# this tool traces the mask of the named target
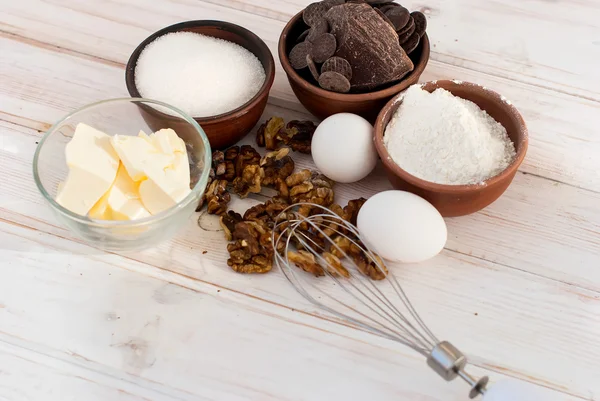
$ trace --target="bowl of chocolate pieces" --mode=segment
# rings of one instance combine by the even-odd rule
[[[427,20],[424,14],[419,11],[411,12],[400,4],[389,0],[325,0],[311,4],[292,18],[281,33],[278,47],[279,57],[294,93],[299,100],[311,113],[322,119],[337,113],[346,112],[357,114],[374,121],[381,108],[394,96],[418,81],[429,60],[430,46],[426,32]]]

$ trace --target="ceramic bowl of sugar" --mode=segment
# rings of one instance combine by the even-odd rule
[[[380,113],[375,124],[375,145],[394,188],[415,193],[432,203],[444,217],[462,216],[479,211],[497,200],[507,189],[524,159],[528,145],[528,133],[526,125],[520,113],[507,99],[495,92],[476,84],[461,81],[439,80],[413,86],[391,100]]]
[[[184,22],[169,26],[154,33],[142,42],[131,55],[126,68],[126,85],[131,96],[154,99],[175,106],[194,118],[204,130],[213,149],[226,148],[236,143],[255,126],[265,109],[275,74],[275,64],[268,46],[256,35],[243,27],[223,21],[198,20]],[[148,107],[145,111],[149,125],[162,125],[171,119],[171,115]]]

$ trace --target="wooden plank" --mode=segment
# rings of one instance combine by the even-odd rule
[[[451,237],[448,248],[474,254],[478,258],[447,250],[431,261],[417,265],[391,265],[427,322],[443,337],[458,340],[468,348],[477,364],[560,389],[581,395],[594,388],[593,372],[600,369],[600,347],[595,340],[600,333],[600,293],[581,288],[590,286],[597,291],[600,279],[593,269],[599,245],[590,245],[590,240],[599,239],[573,224],[560,225],[555,222],[544,227],[547,232],[530,232],[548,223],[540,216],[526,226],[508,220],[540,209],[537,205],[523,200],[556,189],[551,182],[532,176],[519,176],[514,199],[509,195],[485,212],[455,224],[456,219],[449,220]],[[237,294],[255,307],[254,301],[263,300],[269,307],[288,308],[322,317],[322,313],[295,293],[279,271],[262,276],[238,275],[225,266],[226,253],[223,235],[214,216],[203,216],[200,230],[194,216],[176,239],[147,252],[126,255],[128,260],[87,249],[79,252],[80,258],[68,263],[75,266],[104,261],[174,283],[194,283]],[[0,230],[14,229],[11,224],[33,228],[32,238],[45,237],[44,233],[78,242],[69,231],[60,227],[40,198],[29,176],[30,160],[39,134],[22,128],[10,132],[0,161],[7,169],[0,173],[0,181],[10,183],[0,198]],[[559,207],[571,204],[568,210],[577,213],[598,212],[594,206],[596,193],[564,186]],[[565,257],[577,243],[580,247],[575,255],[576,263],[565,264]],[[48,252],[39,259],[60,264],[61,256]],[[356,195],[357,189],[347,190],[341,189],[338,196],[345,198]],[[596,214],[577,219],[598,223]],[[543,241],[544,252],[535,253],[537,240]],[[561,369],[567,362],[573,367],[572,376]],[[478,257],[489,257],[510,267],[488,262]],[[577,332],[578,341],[565,341]],[[241,200],[234,208],[248,207]],[[10,257],[18,265],[27,261]],[[83,248],[69,243],[69,250]],[[160,268],[151,269],[134,260]],[[0,132],[9,132],[6,122]],[[26,243],[20,250],[30,249],[31,244]],[[543,258],[544,264],[535,264],[537,258]],[[576,282],[579,287],[561,281]],[[550,280],[541,276],[548,276],[560,281]]]
[[[100,375],[90,375],[85,369],[74,367],[67,363],[62,363],[54,359],[28,351],[0,342],[0,400],[35,400],[58,401],[73,401],[81,399],[81,395],[85,394],[85,400],[92,401],[103,401],[107,400],[124,401],[148,401],[152,399],[177,400],[174,398],[158,394],[142,389],[136,390],[142,393],[149,393],[147,397],[131,393],[123,388],[124,384],[114,379],[110,386],[104,383],[105,379]]]
[[[427,369],[422,357],[399,344],[289,309],[256,300],[238,293],[179,276],[110,254],[99,253],[92,248],[17,225],[1,224],[3,245],[11,259],[0,262],[0,269],[3,279],[0,283],[0,342],[42,354],[70,364],[69,372],[86,371],[82,377],[108,376],[101,385],[117,386],[114,379],[121,378],[125,385],[148,386],[150,390],[169,396],[155,399],[310,400],[345,399],[411,400],[415,398],[433,400],[466,400],[466,386],[459,382],[447,384]],[[495,352],[491,359],[473,358],[476,363],[504,369],[510,373],[575,395],[549,391],[547,401],[572,400],[598,390],[592,378],[593,370],[582,369],[597,358],[594,349],[587,348],[587,359],[577,363],[572,372],[561,371],[562,377],[555,382],[543,374],[550,364],[566,357],[579,359],[579,354],[570,354],[563,343],[554,353],[515,352],[519,342],[514,340],[529,321],[514,319],[511,331],[496,319],[495,304],[476,306],[483,320],[476,330],[466,319],[476,320],[470,310],[463,310],[465,317],[448,326],[444,334],[461,339],[459,343],[477,352],[503,345],[501,337],[509,333],[512,346]],[[505,315],[528,294],[519,292],[498,311]],[[452,303],[436,307],[441,315],[461,309]],[[522,371],[516,372],[503,363],[520,362]],[[553,302],[559,304],[573,295],[557,295]],[[483,333],[478,343],[466,331]],[[434,330],[449,321],[434,319]],[[586,343],[595,338],[592,332],[580,339]],[[557,337],[542,337],[553,347]],[[582,311],[577,320],[593,318]],[[485,370],[472,368],[473,374],[483,374]],[[415,297],[416,305],[423,306],[421,297]],[[525,336],[520,340],[527,343],[533,338]],[[494,372],[493,379],[505,377]],[[538,314],[546,315],[543,307]]]
[[[600,124],[600,103],[517,82],[512,80],[438,62],[432,60],[421,80],[453,78],[476,82],[498,91],[511,100],[522,112],[530,130],[531,146],[522,169],[533,174],[600,192],[600,170],[596,155],[600,150],[600,141],[594,128]],[[65,22],[51,29],[43,23],[28,26],[27,31],[11,29],[16,34],[51,42],[64,47],[68,46],[78,52],[93,51],[93,55],[105,58],[114,57],[124,63],[135,46],[152,31],[182,19],[199,18],[221,18],[246,26],[264,38],[277,60],[276,41],[284,22],[200,2],[167,4],[162,0],[144,7],[144,12],[139,14],[138,24],[147,24],[147,31],[137,28],[132,32],[127,20],[120,24],[129,27],[121,29],[119,24],[110,20],[110,13],[122,16],[134,6],[129,4],[110,7],[95,7],[93,2],[69,2],[67,8],[45,3],[39,5],[45,12],[58,14],[58,19],[65,18]],[[63,102],[71,100],[73,108],[101,98],[127,95],[122,72],[110,64],[91,65],[87,59],[57,55],[62,49],[47,50],[38,55],[43,66],[53,66],[52,80],[35,78],[49,71],[38,71],[28,59],[34,50],[22,43],[16,51],[19,64],[7,61],[5,97],[0,99],[7,105],[4,112],[18,114],[24,109],[30,119],[50,123],[61,117],[67,107]],[[298,104],[286,80],[285,74],[277,62],[276,80],[271,95],[271,103],[304,112],[304,108]],[[12,24],[25,24],[32,8],[20,2],[13,2],[11,10],[3,15]],[[60,112],[53,115],[43,114],[38,106],[23,108],[23,102],[31,100],[42,104],[58,102]],[[66,19],[75,18],[89,22],[75,32]],[[63,71],[69,68],[85,69],[85,75],[66,76]],[[9,57],[9,50],[18,45],[4,40],[5,57]],[[120,32],[118,44],[106,44],[116,32]],[[38,87],[55,83],[53,90],[47,93]],[[109,37],[102,39],[90,37],[94,31],[97,36],[108,32]],[[95,87],[93,91],[86,91],[82,85]],[[98,46],[88,47],[91,40],[98,42]],[[37,47],[44,43],[27,43]],[[12,41],[21,37],[9,36]],[[16,20],[11,19],[14,15],[21,16]],[[115,51],[115,46],[120,46],[119,52]],[[30,69],[37,70],[29,75]],[[7,96],[16,97],[11,101]],[[64,93],[69,93],[68,100]]]

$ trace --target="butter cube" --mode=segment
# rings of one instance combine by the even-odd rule
[[[116,135],[112,137],[111,143],[132,180],[137,182],[148,178],[149,171],[160,171],[172,165],[173,155],[160,152],[151,142],[142,137],[138,136]]]
[[[160,172],[154,172],[149,175],[149,179],[141,182],[139,190],[140,197],[144,205],[150,213],[155,214],[159,213],[173,206],[185,198],[191,192],[190,187],[190,171],[187,153],[180,153],[175,155],[174,164]]]
[[[176,133],[173,129],[161,129],[150,136],[150,138],[153,143],[155,147],[165,154],[186,153],[186,147],[184,142]]]
[[[98,219],[115,220],[134,220],[151,216],[140,200],[138,189],[139,185],[132,180],[128,174],[123,164],[121,164],[118,170],[117,176],[114,183],[108,192],[97,203],[90,212],[90,217]]]
[[[73,212],[85,216],[111,186],[115,179],[119,164],[119,157],[111,145],[109,136],[81,122],[77,126],[72,139],[66,146],[66,162],[70,169],[67,178],[57,194],[56,200],[60,205]]]

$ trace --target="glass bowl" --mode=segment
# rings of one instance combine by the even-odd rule
[[[58,122],[45,133],[36,150],[33,161],[33,175],[38,188],[50,206],[59,221],[80,237],[93,246],[105,250],[122,252],[143,250],[152,247],[165,240],[169,239],[186,223],[196,207],[205,190],[208,181],[211,164],[211,151],[208,139],[203,130],[195,120],[176,108],[161,102],[139,98],[122,98],[105,100],[86,106],[71,113]],[[143,219],[127,221],[97,220],[71,212],[57,203],[56,198],[59,184],[67,178],[68,170],[65,154],[65,147],[72,137],[78,123],[84,123],[109,135],[119,134],[136,136],[141,129],[148,134],[163,128],[173,128],[186,144],[190,163],[191,193],[176,205],[156,215]]]

